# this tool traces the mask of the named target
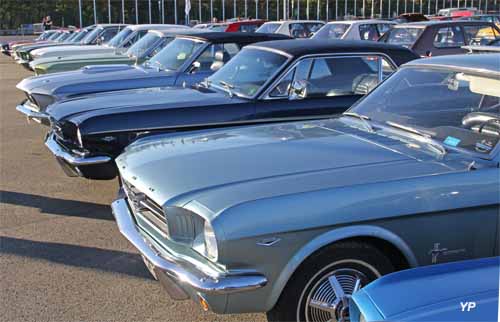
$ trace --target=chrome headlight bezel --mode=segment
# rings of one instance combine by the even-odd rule
[[[212,225],[211,225],[209,221],[205,221],[204,226],[203,232],[204,242],[204,250],[205,254],[204,255],[211,260],[215,262],[218,260],[218,248],[216,235]]]

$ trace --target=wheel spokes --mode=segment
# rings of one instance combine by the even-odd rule
[[[333,289],[338,300],[341,300],[343,303],[343,305],[348,305],[348,301],[347,300],[346,295],[343,288],[335,275],[332,275],[328,277],[328,280],[332,288]]]
[[[335,303],[330,303],[313,299],[310,300],[309,305],[312,307],[329,313],[332,314],[332,317],[335,317]]]

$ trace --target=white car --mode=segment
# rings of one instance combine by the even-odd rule
[[[370,19],[372,20],[361,20],[339,21],[331,22],[326,24],[318,31],[314,34],[313,39],[334,39],[357,40],[367,40],[376,41],[388,30],[397,23],[391,21]]]
[[[325,25],[325,22],[317,20],[289,20],[285,21],[274,21],[265,23],[254,32],[269,33],[277,33],[282,34],[296,38],[309,38],[322,27]]]
[[[31,54],[34,60],[41,58],[54,57],[64,57],[78,55],[98,54],[109,53],[122,50],[124,51],[142,37],[150,30],[159,30],[177,28],[190,28],[182,25],[164,24],[142,24],[140,25],[130,25],[126,27],[112,38],[105,45],[77,46],[60,46],[56,48],[48,48],[32,51]]]

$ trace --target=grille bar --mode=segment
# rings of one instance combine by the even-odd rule
[[[168,228],[166,217],[161,207],[134,186],[127,181],[123,180],[123,186],[125,193],[127,196],[128,202],[135,216],[140,216],[140,218],[148,222],[152,226],[160,232],[166,237],[170,236],[169,235],[169,226]]]

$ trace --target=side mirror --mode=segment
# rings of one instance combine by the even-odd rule
[[[189,73],[194,73],[201,67],[201,63],[197,61],[194,61],[189,70]]]
[[[289,94],[289,100],[298,100],[306,98],[307,94],[307,82],[304,80],[297,80],[292,82]]]

